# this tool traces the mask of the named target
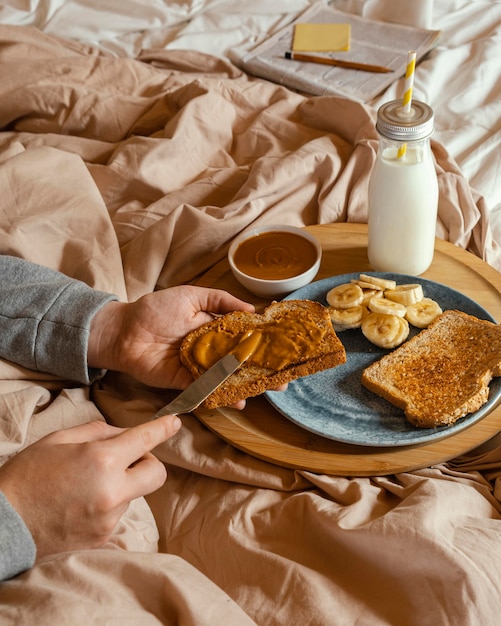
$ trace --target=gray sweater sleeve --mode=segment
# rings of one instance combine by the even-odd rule
[[[0,581],[10,578],[32,567],[35,561],[36,555],[36,547],[30,532],[22,519],[11,505],[2,492],[0,492]]]
[[[28,368],[53,374],[65,378],[88,384],[97,377],[100,371],[87,368],[87,351],[91,318],[106,303],[117,298],[113,295],[95,290],[84,283],[68,277],[54,270],[24,261],[15,257],[0,255],[0,357]]]
[[[0,255],[0,357],[32,369],[46,372],[88,384],[101,372],[87,367],[87,352],[90,323],[94,314],[106,303],[117,298],[107,293],[96,291],[84,283],[70,278],[56,271],[13,257]],[[36,554],[34,541],[24,522],[0,491],[0,580],[5,580],[33,566]]]

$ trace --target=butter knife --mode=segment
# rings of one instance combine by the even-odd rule
[[[250,357],[259,344],[262,334],[258,331],[248,331],[234,350],[220,359],[191,384],[188,388],[183,391],[171,402],[158,411],[152,418],[152,420],[167,414],[174,415],[190,412],[195,409]]]

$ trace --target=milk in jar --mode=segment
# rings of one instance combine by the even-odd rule
[[[377,271],[419,275],[427,270],[433,260],[438,201],[438,184],[429,139],[433,129],[433,111],[428,105],[419,101],[413,101],[410,113],[404,115],[401,101],[391,101],[378,109],[377,127],[379,138],[378,152],[369,184],[368,241],[368,257],[372,268]]]

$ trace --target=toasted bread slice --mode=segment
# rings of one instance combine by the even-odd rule
[[[362,385],[403,410],[409,422],[417,427],[430,428],[453,424],[460,418],[481,408],[488,400],[490,383],[493,377],[501,376],[501,326],[455,310],[446,310],[427,328],[410,340],[365,369],[362,374]]]
[[[195,379],[205,371],[194,359],[194,346],[201,336],[211,331],[223,332],[238,335],[252,329],[265,329],[284,318],[294,321],[304,319],[314,323],[315,327],[322,331],[322,338],[316,346],[308,336],[298,337],[299,342],[303,343],[303,350],[278,370],[253,362],[251,357],[214,392],[202,403],[205,408],[214,408],[231,405],[242,399],[258,395],[267,390],[276,388],[297,378],[340,365],[346,361],[346,353],[344,347],[333,329],[327,309],[319,303],[306,300],[287,300],[289,301],[274,302],[265,309],[262,314],[237,311],[229,313],[202,326],[188,334],[183,340],[180,351],[181,362],[190,370]]]

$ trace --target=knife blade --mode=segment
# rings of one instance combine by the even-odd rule
[[[174,415],[190,412],[196,408],[250,357],[255,351],[261,342],[262,334],[259,330],[252,329],[244,333],[237,345],[232,351],[221,358],[172,401],[161,409],[151,418],[152,420],[167,414]]]
[[[183,413],[187,413],[195,409],[233,373],[237,370],[247,357],[240,359],[233,353],[229,353],[221,358],[211,367],[192,383],[188,388],[183,391],[171,402],[157,412],[152,419],[155,419],[167,414],[176,415]]]

